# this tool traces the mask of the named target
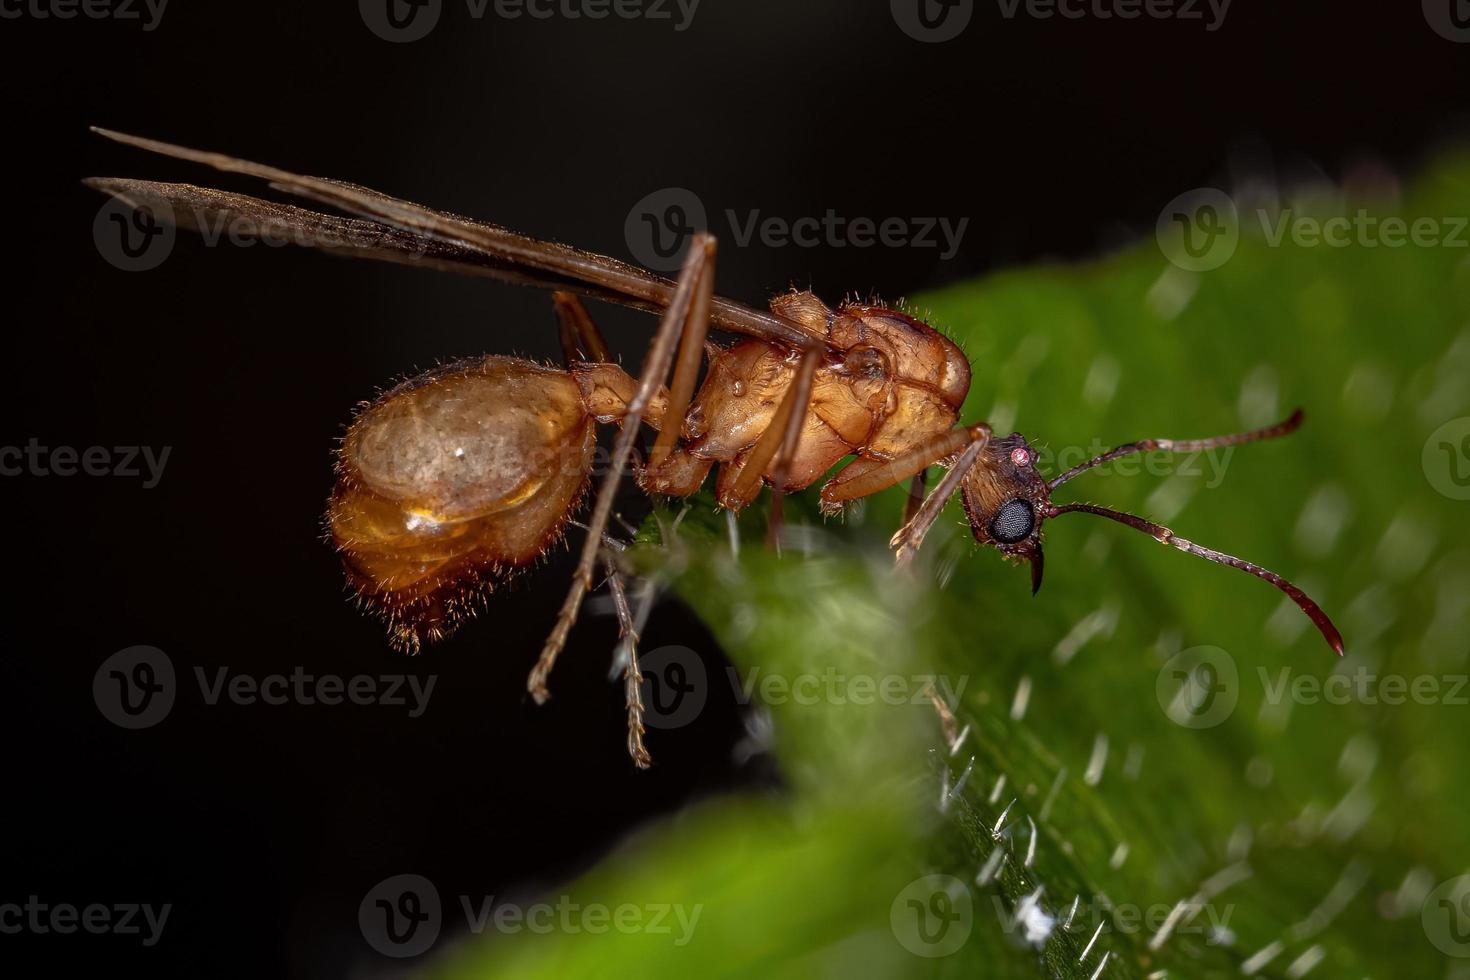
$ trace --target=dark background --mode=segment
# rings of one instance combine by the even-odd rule
[[[1077,257],[1150,233],[1161,206],[1183,190],[1241,175],[1338,178],[1367,161],[1401,174],[1462,130],[1470,50],[1435,34],[1417,5],[1236,1],[1217,32],[1198,21],[1005,20],[986,2],[958,41],[924,45],[899,31],[885,0],[703,0],[689,30],[650,20],[475,20],[454,0],[426,40],[390,45],[369,32],[354,5],[173,0],[154,32],[124,21],[0,19],[7,198],[4,267],[8,331],[2,445],[172,447],[159,487],[119,478],[3,478],[9,577],[1,674],[8,783],[0,902],[173,904],[161,943],[145,950],[134,936],[0,935],[2,961],[38,956],[53,971],[92,962],[123,974],[339,977],[393,968],[365,945],[355,926],[358,901],[387,874],[426,874],[444,895],[535,894],[587,866],[636,826],[706,793],[780,790],[770,760],[735,761],[743,724],[732,699],[716,697],[689,728],[650,736],[658,767],[637,774],[623,752],[621,690],[606,680],[615,629],[608,616],[585,616],[553,679],[554,701],[538,709],[524,695],[524,677],[561,600],[570,564],[563,548],[451,641],[410,662],[388,651],[377,624],[354,611],[318,527],[334,443],[355,404],[392,380],[453,356],[485,352],[557,356],[547,297],[534,291],[281,249],[207,248],[185,235],[157,270],[123,273],[101,257],[91,227],[102,200],[77,182],[86,175],[157,177],[250,186],[90,137],[94,123],[338,178],[626,258],[623,223],[637,200],[669,185],[692,188],[712,213],[970,218],[960,255],[940,263],[936,249],[735,247],[721,218],[720,292],[753,303],[796,282],[835,300],[852,291],[895,298],[1013,264]],[[237,673],[436,674],[429,710],[416,720],[394,707],[204,704],[193,675],[227,665]],[[166,650],[180,676],[179,703],[159,726],[128,732],[102,718],[90,690],[102,660],[135,643]],[[696,621],[668,602],[654,610],[643,648],[684,643],[721,672],[720,654]],[[617,351],[636,364],[653,321],[635,313],[596,310]]]

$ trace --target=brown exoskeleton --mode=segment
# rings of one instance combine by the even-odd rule
[[[640,767],[647,765],[633,624],[614,562],[602,550],[616,489],[628,467],[643,422],[659,434],[635,475],[644,491],[675,496],[695,494],[717,464],[716,497],[731,512],[747,507],[766,484],[773,489],[772,519],[778,521],[780,494],[806,489],[843,459],[854,457],[819,489],[826,511],[912,479],[909,519],[890,541],[900,565],[910,561],[947,502],[958,490],[975,539],[1031,566],[1033,593],[1042,585],[1042,522],[1073,511],[1117,520],[1178,549],[1263,577],[1293,599],[1340,655],[1342,638],[1320,607],[1292,584],[1257,565],[1195,544],[1152,522],[1091,504],[1053,504],[1055,488],[1093,466],[1133,452],[1201,450],[1282,436],[1298,428],[1302,413],[1267,429],[1201,440],[1147,440],[1121,446],[1048,480],[1037,471],[1035,454],[1020,433],[995,438],[988,424],[959,425],[959,413],[970,387],[970,365],[956,345],[925,323],[895,309],[850,303],[831,309],[808,291],[778,296],[764,313],[713,295],[715,241],[696,235],[676,282],[602,256],[528,238],[337,181],[305,177],[238,159],[100,130],[103,136],[140,148],[267,180],[277,189],[342,210],[346,218],[214,189],[120,178],[90,179],[87,184],[185,228],[242,222],[310,247],[553,288],[565,362],[561,369],[496,354],[451,364],[398,385],[361,410],[343,440],[326,523],[360,599],[387,622],[392,644],[410,652],[453,631],[511,569],[532,562],[558,540],[589,487],[598,423],[620,425],[568,597],[528,680],[538,703],[548,696],[546,681],[603,558],[629,652],[625,676],[630,754]],[[578,294],[663,314],[637,379],[613,363]],[[743,336],[728,347],[706,342],[710,325]],[[932,494],[923,497],[925,472],[935,464],[947,470]]]

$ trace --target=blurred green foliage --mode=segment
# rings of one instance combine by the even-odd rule
[[[709,683],[816,677],[817,698],[752,696],[790,788],[775,797],[713,801],[646,831],[565,893],[584,903],[679,906],[699,916],[688,935],[612,930],[486,936],[432,963],[434,976],[979,976],[1004,978],[1297,976],[1407,978],[1470,976],[1470,945],[1453,946],[1470,922],[1430,890],[1470,869],[1464,749],[1469,742],[1470,502],[1454,499],[1457,430],[1440,427],[1470,415],[1470,233],[1470,161],[1451,158],[1419,177],[1403,195],[1357,201],[1320,187],[1290,197],[1291,221],[1358,212],[1434,219],[1442,244],[1391,246],[1370,233],[1341,246],[1269,240],[1252,201],[1240,199],[1240,242],[1223,266],[1195,273],[1166,262],[1153,239],[1092,263],[1013,270],[925,297],[916,311],[963,343],[976,371],[964,417],[1022,429],[1047,459],[1067,459],[1143,436],[1197,437],[1266,424],[1303,405],[1308,422],[1296,436],[1201,460],[1154,461],[1083,476],[1057,493],[1153,516],[1198,542],[1247,557],[1300,582],[1334,616],[1348,643],[1339,661],[1294,606],[1263,582],[1171,550],[1118,525],[1075,514],[1048,524],[1048,582],[1034,599],[1025,572],[974,546],[955,504],[930,537],[914,575],[895,575],[884,546],[902,511],[902,490],[871,499],[839,521],[822,522],[805,498],[787,504],[794,531],[782,558],[763,548],[760,507],[742,515],[739,557],[708,497],[671,505],[650,522],[639,558],[705,618],[734,665],[735,677],[709,656]],[[921,690],[934,675],[967,733],[952,752]],[[904,697],[873,697],[860,679],[890,680]],[[1202,647],[1220,671],[1186,671]],[[652,751],[678,733],[653,731]]]

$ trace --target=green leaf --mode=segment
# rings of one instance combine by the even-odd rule
[[[711,802],[645,832],[564,894],[581,905],[681,911],[691,930],[559,928],[485,936],[435,963],[438,976],[854,976],[1127,977],[1466,976],[1470,914],[1434,886],[1470,871],[1464,748],[1469,743],[1470,503],[1454,497],[1470,464],[1470,425],[1441,427],[1470,415],[1470,234],[1470,162],[1452,158],[1420,177],[1403,200],[1349,200],[1334,192],[1298,193],[1282,240],[1270,241],[1283,215],[1240,205],[1240,242],[1223,266],[1195,274],[1168,263],[1152,240],[1090,264],[1013,270],[924,297],[919,311],[963,344],[976,372],[964,417],[1022,429],[1052,472],[1112,445],[1147,436],[1198,437],[1264,425],[1304,406],[1308,422],[1292,437],[1201,457],[1150,457],[1080,477],[1057,493],[1155,517],[1190,539],[1256,561],[1298,582],[1334,616],[1348,643],[1339,661],[1292,603],[1261,581],[1185,555],[1113,523],[1076,514],[1048,523],[1046,588],[1032,599],[1026,574],[974,545],[954,505],[931,534],[913,574],[896,574],[884,544],[900,520],[904,491],[889,491],[825,523],[804,496],[786,506],[794,536],[781,557],[762,547],[763,514],[741,515],[739,555],[707,495],[659,512],[645,529],[637,557],[702,615],[735,667],[707,683],[748,690],[789,786],[776,797]],[[1388,229],[1350,228],[1343,247],[1294,240],[1303,218],[1359,214],[1431,219],[1440,244],[1387,244]],[[931,678],[967,732],[952,752],[924,692]],[[653,754],[678,731],[651,732]]]

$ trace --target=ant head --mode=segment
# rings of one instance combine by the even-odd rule
[[[1322,609],[1299,588],[1273,572],[1249,561],[1198,545],[1145,518],[1087,503],[1052,504],[1051,494],[1058,486],[1101,464],[1129,454],[1152,451],[1200,451],[1284,436],[1294,431],[1303,422],[1301,410],[1279,424],[1254,431],[1198,440],[1151,439],[1122,445],[1074,467],[1048,481],[1035,470],[1036,453],[1019,433],[991,440],[961,481],[963,502],[976,540],[999,549],[1006,556],[1026,559],[1031,564],[1033,595],[1040,587],[1044,568],[1041,525],[1046,520],[1067,513],[1089,513],[1128,526],[1176,549],[1216,563],[1233,567],[1271,583],[1294,601],[1305,612],[1339,656],[1344,651],[1341,635]]]
[[[1040,588],[1043,576],[1042,521],[1051,514],[1050,487],[1036,468],[1036,453],[1019,432],[1005,437],[992,439],[985,452],[966,476],[961,486],[963,503],[975,540],[994,547],[1008,557],[1024,559],[1030,563],[1033,595]]]

